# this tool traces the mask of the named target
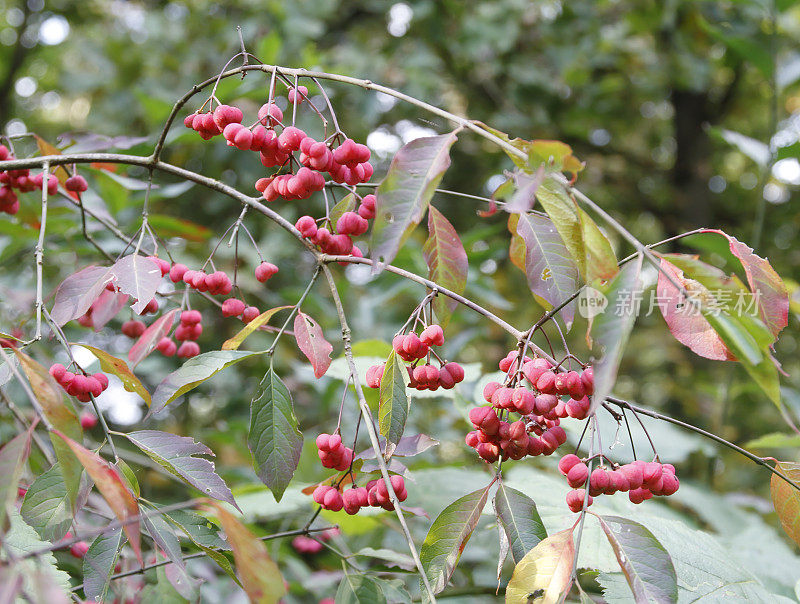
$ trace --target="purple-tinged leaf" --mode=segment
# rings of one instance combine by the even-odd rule
[[[488,486],[463,496],[446,507],[434,521],[420,549],[419,556],[434,593],[439,593],[446,587],[457,565],[463,551],[477,525],[487,500],[491,484]]]
[[[550,218],[539,214],[527,213],[519,215],[516,230],[524,243],[525,253],[525,270],[529,287],[534,294],[542,298],[555,307],[563,303],[580,288],[580,278],[578,267]],[[570,301],[560,312],[565,324],[570,327],[574,318],[575,303]]]
[[[298,346],[311,363],[313,368],[315,377],[320,378],[326,373],[332,361],[331,354],[333,347],[325,338],[321,327],[314,319],[299,311],[294,320],[294,334]]]
[[[204,458],[192,457],[196,455],[215,455],[206,445],[195,441],[191,438],[154,430],[142,430],[123,435],[152,459],[171,473],[197,489],[207,496],[236,506],[232,493],[224,481],[215,471],[214,463]]]
[[[428,216],[428,227],[429,235],[423,247],[423,254],[429,270],[429,279],[446,288],[459,294],[463,293],[466,286],[468,267],[468,260],[467,255],[456,231],[451,224],[434,206],[430,206]],[[434,312],[440,325],[446,326],[452,313],[459,303],[454,300],[439,294],[433,301]]]
[[[703,232],[720,234],[728,239],[731,252],[741,261],[751,292],[756,294],[760,317],[775,337],[788,323],[789,302],[788,291],[785,284],[766,258],[762,258],[753,253],[753,249],[729,235],[720,230],[714,229],[708,229]]]
[[[504,205],[503,208],[507,213],[526,213],[534,207],[536,198],[536,193],[543,181],[545,176],[545,169],[542,164],[533,175],[522,172],[518,172],[514,177],[516,188],[515,192]]]
[[[604,311],[592,318],[589,329],[591,334],[593,356],[597,359],[593,366],[594,372],[594,391],[589,415],[593,413],[611,392],[615,382],[620,362],[639,309],[638,303],[642,298],[642,286],[640,276],[643,256],[639,256],[625,265],[614,278],[601,288],[600,293],[606,297],[608,303]]]
[[[649,530],[640,524],[629,519],[616,516],[597,516],[600,523],[616,556],[621,569],[632,591],[635,602],[658,603],[669,603],[678,601],[678,588],[677,577],[673,562],[668,552]]]
[[[91,304],[91,310],[92,326],[97,333],[112,319],[113,319],[126,304],[129,298],[129,295],[115,291],[111,291],[104,289],[98,298]]]
[[[59,286],[56,291],[54,305],[50,314],[52,319],[58,326],[62,326],[68,322],[85,314],[104,290],[105,286],[114,280],[113,268],[107,267],[90,266],[75,273],[66,278]]]
[[[143,506],[142,522],[146,530],[160,550],[164,553],[171,563],[164,568],[169,581],[178,593],[189,601],[197,601],[196,591],[197,581],[188,574],[183,559],[180,543],[172,528],[162,516],[154,513],[153,509]]]
[[[124,542],[124,535],[121,527],[116,527],[96,537],[90,546],[83,560],[83,588],[87,601],[103,602],[110,585],[110,579],[119,558],[121,547]]]
[[[260,480],[270,488],[276,500],[280,500],[298,465],[303,444],[303,437],[298,426],[298,421],[294,413],[291,395],[288,389],[270,367],[260,384],[251,404],[250,428],[248,438],[248,446],[253,456],[256,472]]]
[[[440,444],[439,441],[424,434],[417,434],[412,436],[405,436],[399,439],[392,454],[394,456],[408,457],[417,455],[431,448]],[[375,459],[375,453],[371,447],[356,455],[355,459]],[[385,448],[385,442],[382,438],[380,442],[382,452]]]
[[[116,277],[116,285],[122,293],[127,294],[136,300],[131,309],[139,315],[153,298],[162,279],[161,271],[157,263],[150,259],[137,254],[130,254],[117,261],[111,269]]]
[[[153,322],[143,333],[129,351],[128,358],[132,365],[135,366],[150,354],[155,348],[159,340],[167,335],[170,331],[176,315],[179,309],[173,309]]]
[[[17,488],[30,451],[30,443],[35,423],[29,429],[10,440],[0,448],[0,475],[2,479],[0,483],[0,537],[5,530],[8,509],[17,497]]]
[[[415,139],[399,150],[393,159],[387,174],[376,190],[376,213],[372,229],[370,247],[374,273],[380,272],[383,265],[391,262],[413,229],[422,219],[436,188],[450,164],[449,150],[456,140],[456,132],[447,134]]]
[[[252,352],[246,351],[230,350],[226,351],[212,351],[201,354],[188,360],[180,367],[168,375],[157,387],[152,398],[152,403],[148,416],[161,411],[168,404],[187,392],[196,387],[224,369],[247,358],[263,354],[263,351]]]

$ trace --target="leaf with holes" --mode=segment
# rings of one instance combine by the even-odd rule
[[[315,377],[320,378],[325,374],[331,363],[331,354],[333,347],[325,338],[321,327],[314,319],[299,311],[294,320],[294,334],[298,346],[311,363],[313,368]]]
[[[222,506],[212,502],[215,513],[218,518],[232,548],[237,574],[246,593],[251,602],[261,604],[277,604],[286,592],[283,578],[277,566],[269,556],[264,543],[249,531],[244,525]]]
[[[139,563],[143,563],[141,554],[140,539],[140,520],[129,520],[139,515],[139,506],[133,495],[125,485],[117,470],[111,465],[94,452],[90,451],[55,429],[54,433],[65,441],[86,470],[87,473],[120,522],[124,524],[123,528]]]
[[[800,547],[800,491],[790,485],[780,477],[774,474],[771,478],[770,488],[773,505],[783,528],[786,534]],[[800,464],[793,462],[778,462],[775,468],[781,471],[796,484],[800,484]]]
[[[251,321],[246,324],[244,328],[231,338],[225,341],[222,345],[222,350],[237,350],[247,337],[264,325],[269,321],[274,314],[284,309],[293,308],[290,304],[273,308],[262,313]]]
[[[219,372],[245,359],[263,354],[263,350],[256,352],[231,350],[227,351],[213,351],[201,354],[188,360],[179,368],[168,375],[157,387],[152,398],[152,404],[148,416],[160,411],[177,398],[201,384]]]
[[[610,395],[615,382],[620,362],[635,321],[638,308],[636,301],[642,299],[642,285],[640,277],[643,256],[639,256],[622,267],[617,276],[605,285],[600,287],[600,292],[607,300],[605,311],[598,314],[591,319],[589,330],[592,342],[591,346],[593,355],[597,360],[593,363],[594,375],[594,393],[592,397],[591,413]]]
[[[50,313],[51,318],[58,326],[62,326],[68,322],[85,314],[105,289],[106,285],[114,280],[114,273],[111,267],[90,266],[75,273],[66,278],[57,288],[53,307]]]
[[[493,503],[498,523],[507,537],[514,561],[518,564],[526,554],[542,540],[547,537],[547,533],[533,501],[525,494],[501,483],[494,498]]]
[[[580,277],[577,265],[573,259],[550,218],[539,214],[528,213],[519,215],[515,233],[523,240],[525,271],[529,287],[534,294],[542,298],[555,307],[563,303],[580,288]],[[575,302],[570,302],[559,312],[568,328],[574,320]]]
[[[179,311],[179,309],[174,309],[160,317],[149,326],[146,329],[129,351],[128,358],[132,365],[135,366],[150,354],[155,348],[159,340],[164,337],[170,332],[175,316]]]
[[[72,520],[71,505],[66,486],[59,464],[57,463],[37,477],[28,488],[20,509],[20,514],[28,525],[32,527],[43,540],[55,542],[63,538],[67,532]]]
[[[119,526],[96,537],[90,546],[83,560],[83,590],[87,601],[103,602],[109,588],[112,574],[119,558],[121,547],[124,541],[123,532]]]
[[[149,258],[136,254],[131,254],[121,258],[111,268],[115,278],[116,287],[123,293],[129,295],[137,301],[131,307],[134,313],[140,314],[153,298],[162,279],[161,271],[157,263]]]
[[[775,337],[787,325],[788,321],[789,300],[788,291],[785,284],[766,258],[762,258],[753,253],[753,249],[729,235],[720,230],[708,229],[702,232],[714,233],[724,236],[729,242],[730,250],[740,261],[744,270],[751,292],[758,293],[758,297],[754,300],[758,306],[761,319]]]
[[[506,589],[506,604],[528,604],[530,594],[537,594],[535,601],[539,604],[556,604],[569,589],[572,582],[572,569],[575,556],[575,548],[573,540],[573,530],[570,528],[548,537],[531,549],[516,566]]]
[[[609,541],[637,603],[645,602],[668,603],[678,601],[678,587],[676,573],[673,562],[668,552],[649,530],[637,522],[617,516],[598,516],[598,520]]]
[[[2,479],[0,483],[0,536],[5,532],[6,522],[6,516],[10,507],[17,497],[17,490],[30,450],[30,443],[35,423],[27,430],[5,443],[0,450],[0,475]]]
[[[386,438],[385,457],[389,460],[402,436],[410,407],[409,400],[406,393],[407,370],[393,350],[387,359],[380,385],[378,410],[380,434]]]
[[[52,426],[78,442],[83,438],[83,431],[78,418],[69,404],[65,402],[61,389],[43,366],[23,352],[15,349],[14,351],[44,412],[45,416]],[[65,443],[51,433],[50,438],[59,463],[71,504],[75,506],[79,489],[82,467]]]
[[[456,140],[456,132],[430,137],[421,137],[410,142],[398,151],[392,161],[387,174],[376,190],[376,212],[371,234],[370,249],[373,262],[373,273],[381,272],[383,265],[391,262],[416,225],[420,223],[435,191],[450,163],[449,149]]]
[[[456,231],[448,220],[434,206],[430,206],[428,214],[428,227],[429,235],[423,247],[423,254],[429,270],[429,279],[461,295],[465,291],[468,269],[468,260],[467,255]],[[433,308],[440,325],[444,328],[449,321],[451,314],[459,303],[440,294],[433,299]]]
[[[232,493],[224,481],[215,471],[214,463],[203,458],[195,457],[193,455],[214,455],[213,451],[203,444],[196,441],[192,438],[155,430],[141,430],[123,435],[167,471],[194,487],[209,497],[227,502],[236,507]]]
[[[434,521],[420,549],[420,559],[434,593],[439,593],[445,588],[457,565],[461,555],[479,520],[486,503],[491,485],[463,496],[446,507]]]
[[[98,348],[84,344],[76,344],[88,350],[99,360],[102,370],[118,377],[121,381],[126,391],[138,394],[150,407],[151,404],[151,395],[137,377],[132,372],[125,361],[114,356]]]
[[[298,465],[303,444],[303,440],[294,411],[290,392],[270,367],[261,382],[258,390],[251,403],[251,413],[248,446],[253,456],[256,471],[260,480],[270,488],[276,500],[280,500]]]

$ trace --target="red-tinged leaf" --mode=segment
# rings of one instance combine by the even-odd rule
[[[451,224],[434,206],[429,206],[428,225],[429,235],[423,247],[423,254],[429,270],[429,279],[459,294],[463,293],[466,286],[468,270],[468,260],[467,255],[456,231]],[[457,302],[440,294],[433,301],[434,312],[440,325],[446,326],[452,313],[457,306]]]
[[[272,308],[262,313],[250,322],[240,331],[234,336],[223,343],[221,349],[224,350],[237,350],[247,337],[267,323],[271,318],[275,314],[281,310],[293,307],[289,305]]]
[[[256,604],[277,604],[286,592],[283,578],[277,566],[268,554],[264,543],[254,535],[232,514],[222,506],[212,502],[211,504],[232,548],[237,573],[241,583],[251,603]]]
[[[332,360],[330,356],[333,349],[332,345],[325,339],[322,329],[318,323],[308,315],[298,311],[294,321],[294,334],[299,348],[312,364],[316,378],[320,378],[327,372]]]
[[[657,287],[657,298],[660,310],[672,335],[679,341],[700,356],[714,360],[734,360],[734,356],[704,316],[687,302],[682,294],[670,281],[667,275],[685,288],[686,292],[700,294],[704,288],[697,282],[684,277],[683,272],[665,259],[662,258]]]
[[[15,353],[36,397],[40,404],[45,416],[52,426],[75,440],[81,440],[83,436],[83,431],[77,416],[69,404],[65,402],[62,390],[44,367],[23,352],[15,349]],[[51,435],[51,441],[60,465],[70,502],[74,506],[77,500],[82,468],[68,448],[61,439],[55,437]]]
[[[783,528],[786,534],[800,547],[800,492],[774,473],[770,483],[773,505]],[[800,484],[800,464],[792,462],[778,462],[776,467],[796,484]]]
[[[545,176],[545,169],[543,164],[532,175],[521,172],[514,175],[514,180],[516,189],[502,208],[509,213],[526,213],[532,209],[535,204],[536,198],[536,192],[543,181]]]
[[[415,139],[399,150],[393,159],[387,174],[376,190],[376,213],[372,229],[370,248],[373,263],[373,273],[380,272],[384,263],[388,264],[394,259],[399,249],[422,219],[436,188],[450,164],[449,150],[456,140],[456,132],[447,134]]]
[[[128,354],[128,358],[132,365],[135,366],[150,354],[155,348],[159,340],[170,332],[176,314],[179,309],[173,309],[158,319],[150,325],[131,348]]]
[[[30,451],[30,443],[35,423],[29,429],[10,440],[0,449],[0,490],[0,535],[4,534],[4,529],[9,508],[17,498],[17,488]]]
[[[139,506],[134,496],[125,484],[122,478],[114,467],[95,453],[85,448],[59,431],[54,430],[55,434],[64,440],[81,463],[99,491],[121,523],[138,561],[142,565],[142,559],[140,543],[140,523],[138,519],[128,522],[132,518],[139,516]]]
[[[138,378],[132,372],[125,361],[114,356],[98,348],[84,344],[76,344],[89,350],[99,360],[102,370],[118,377],[127,391],[138,394],[150,407],[151,402],[151,398],[150,394]]]
[[[112,319],[113,319],[126,304],[129,298],[129,295],[115,291],[111,291],[104,289],[98,298],[92,303],[91,308],[92,326],[97,333]]]
[[[563,242],[550,217],[529,213],[518,215],[516,232],[523,242],[525,257],[524,265],[529,287],[534,294],[539,296],[555,307],[563,303],[580,288],[580,277],[577,266]],[[572,301],[559,312],[568,327],[572,324],[576,305]]]
[[[116,281],[116,285],[124,294],[128,294],[137,301],[131,307],[136,314],[141,313],[154,296],[162,278],[161,272],[157,263],[150,259],[137,254],[130,254],[117,261],[112,268]]]
[[[447,506],[434,521],[420,549],[419,556],[434,593],[439,593],[445,588],[457,565],[461,555],[475,528],[486,504],[492,482],[488,486],[466,495]]]
[[[69,321],[84,315],[104,290],[106,285],[114,280],[113,270],[109,267],[90,266],[66,278],[59,286],[55,293],[55,301],[50,316],[57,325],[62,326]]]
[[[702,232],[717,233],[728,239],[731,252],[741,261],[751,292],[758,295],[757,299],[760,317],[775,337],[787,325],[788,321],[789,300],[787,287],[766,258],[762,258],[753,253],[753,249],[729,235],[720,230],[714,229],[708,229]]]
[[[556,604],[569,589],[572,583],[572,571],[575,555],[575,548],[573,538],[573,530],[570,528],[548,537],[537,544],[516,566],[506,589],[506,604],[528,604],[529,595],[535,593],[539,594],[536,602],[542,604]]]

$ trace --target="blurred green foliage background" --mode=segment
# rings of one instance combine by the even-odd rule
[[[522,138],[566,141],[586,164],[577,184],[646,244],[701,226],[720,228],[750,245],[788,281],[794,298],[790,322],[775,348],[784,370],[784,400],[789,416],[800,418],[798,295],[791,280],[800,278],[798,188],[800,175],[800,6],[788,1],[608,0],[457,2],[453,0],[400,2],[339,0],[180,2],[6,0],[0,7],[0,124],[7,135],[34,132],[62,148],[84,133],[147,138],[118,145],[147,155],[174,101],[195,83],[215,75],[240,46],[235,26],[241,25],[247,48],[263,62],[340,73],[373,80]],[[652,437],[664,461],[674,462],[685,485],[668,507],[650,502],[630,513],[672,518],[717,532],[723,546],[737,555],[776,593],[792,597],[800,559],[789,551],[768,504],[768,475],[743,457],[651,420]],[[771,432],[788,432],[780,414],[737,365],[700,359],[673,339],[657,312],[638,321],[621,367],[616,394],[706,428],[740,445]],[[218,453],[218,465],[232,486],[255,482],[245,442],[249,401],[265,368],[253,361],[222,374],[157,419],[159,428],[197,437]],[[509,261],[505,215],[479,218],[480,202],[438,194],[433,202],[460,231],[471,262],[466,294],[521,329],[542,315],[521,274]],[[456,399],[417,399],[407,433],[426,432],[443,443],[412,463],[411,505],[423,505],[431,517],[456,497],[489,480],[463,441],[471,390],[463,387]],[[327,87],[343,130],[372,148],[379,178],[402,143],[427,132],[446,132],[451,124],[382,95],[333,83]],[[179,260],[197,266],[240,211],[230,200],[204,189],[167,187],[175,182],[159,176],[151,210],[162,217],[161,231]],[[356,267],[335,267],[357,341],[390,339],[425,291],[386,273],[373,281]],[[25,201],[17,222],[0,221],[0,327],[30,329],[34,276],[31,250],[38,232],[36,203]],[[290,387],[308,445],[318,432],[333,430],[343,383],[335,379],[315,380],[291,341],[280,345],[275,366]],[[251,277],[246,289],[259,309],[295,302],[314,266],[277,227],[253,214],[246,220],[266,258],[282,269],[265,291]],[[218,142],[205,143],[175,122],[164,160],[209,175],[249,193],[263,169],[255,155],[238,153]],[[461,133],[442,187],[484,197],[490,194],[511,161],[484,140]],[[466,308],[458,310],[446,333],[446,356],[491,372],[514,342]],[[77,266],[100,261],[71,210],[55,207],[46,250],[47,293]],[[288,544],[273,546],[298,599],[333,594],[338,566],[332,554],[290,559]],[[119,186],[104,172],[86,170],[94,191],[125,232],[138,227],[143,191]],[[454,580],[458,586],[492,587],[496,565],[496,533],[490,528],[477,533]],[[511,474],[539,504],[556,510],[565,493],[549,459],[519,462]],[[221,82],[218,96],[252,114],[266,98],[268,79],[255,73]],[[286,514],[272,514],[262,489],[242,496],[265,533],[305,516],[309,501],[295,492]],[[378,516],[344,520],[349,547],[405,547],[397,534],[388,530],[377,544],[375,529],[394,522]],[[706,234],[663,249],[694,252],[732,272],[721,238]],[[304,309],[323,324],[339,355],[338,327],[329,294],[319,285]],[[239,326],[208,311],[202,349],[214,349]],[[144,495],[162,503],[178,495],[155,472],[139,469]],[[122,354],[130,343],[110,328],[91,336],[76,328],[72,336]],[[396,264],[424,274],[422,227],[399,255]],[[175,365],[159,356],[142,363],[140,375],[152,387]],[[274,207],[291,221],[310,210],[319,215],[322,201],[276,203]],[[307,483],[324,478],[311,448],[306,449],[297,482]],[[567,337],[572,352],[586,358],[585,321],[578,319]],[[760,534],[785,567],[746,548]],[[798,447],[757,449],[758,453],[796,461]],[[112,413],[112,423],[132,429],[138,413]],[[242,241],[243,273],[249,275],[257,254]],[[233,250],[222,244],[218,265],[232,270]],[[122,246],[99,229],[94,235],[112,252]],[[209,601],[226,598],[224,585],[206,586]],[[343,423],[352,434],[356,411],[351,399]],[[34,350],[44,364],[53,348],[44,342]],[[411,523],[421,539],[430,522],[418,518]],[[608,231],[621,258],[632,250]],[[165,216],[192,221],[201,228],[169,223]],[[33,153],[36,147],[22,139],[17,154]],[[559,333],[551,326],[546,332],[559,353]],[[615,442],[615,424],[607,415],[608,443]],[[383,353],[376,344],[364,345],[365,354]],[[145,173],[131,168],[123,173],[140,180]],[[718,516],[742,517],[746,528]],[[179,117],[198,107],[197,96]]]

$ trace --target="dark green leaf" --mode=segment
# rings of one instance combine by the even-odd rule
[[[36,478],[28,488],[20,510],[20,514],[28,525],[32,527],[43,540],[54,542],[63,538],[68,530],[72,520],[71,505],[60,466],[57,462],[52,467]]]
[[[110,578],[115,568],[124,538],[122,529],[118,527],[109,530],[94,539],[83,561],[83,588],[86,600],[103,602],[110,585]]]
[[[391,456],[402,436],[409,411],[409,400],[406,394],[406,384],[407,370],[393,350],[387,359],[379,390],[379,404],[378,411],[380,432],[387,440],[385,455],[387,459]]]
[[[501,483],[493,500],[496,515],[499,523],[508,539],[514,561],[518,564],[525,555],[543,539],[547,537],[545,528],[539,515],[534,502],[525,494]]]

